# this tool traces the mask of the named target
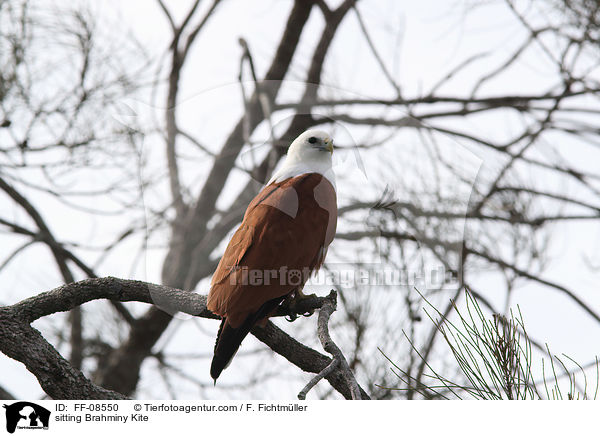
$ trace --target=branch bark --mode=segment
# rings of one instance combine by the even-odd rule
[[[351,399],[356,400],[362,399],[362,394],[354,375],[351,370],[342,352],[332,339],[329,332],[329,321],[331,314],[337,309],[337,292],[332,290],[330,294],[324,299],[323,304],[319,311],[318,322],[318,337],[324,349],[333,356],[333,360],[310,381],[298,395],[299,399],[303,400],[310,389],[316,385],[322,378],[326,377],[337,369],[344,380],[350,392]]]
[[[0,308],[0,351],[12,358],[24,364],[29,371],[36,376],[43,390],[53,399],[109,399],[113,400],[126,399],[124,395],[95,385],[83,375],[81,371],[75,368],[50,345],[37,330],[30,326],[24,319],[20,318],[18,310],[13,306]]]
[[[23,363],[38,379],[45,392],[51,397],[57,399],[125,399],[126,395],[95,385],[60,355],[30,323],[42,317],[55,313],[68,311],[92,300],[103,299],[124,302],[137,301],[156,305],[170,311],[179,311],[199,317],[217,319],[215,315],[206,308],[206,296],[165,286],[138,281],[107,277],[88,279],[63,285],[51,291],[47,291],[10,306],[0,308],[0,351],[10,357]],[[251,332],[273,350],[304,371],[318,373],[330,364],[333,360],[300,343],[269,322],[265,328],[255,327]],[[334,388],[346,398],[352,398],[352,392],[343,373],[339,370],[330,372],[326,378]],[[327,305],[331,297],[312,297],[294,307],[294,314],[301,314]],[[367,393],[360,389],[360,398],[369,399]],[[292,315],[288,312],[280,310],[275,316]]]
[[[15,398],[15,396],[2,387],[0,385],[0,400],[14,400]]]

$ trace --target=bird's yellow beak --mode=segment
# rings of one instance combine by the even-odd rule
[[[333,145],[333,141],[331,138],[327,138],[322,142],[324,142],[325,148],[331,153],[333,153],[333,149],[334,149]]]

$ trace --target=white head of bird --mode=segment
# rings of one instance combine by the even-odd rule
[[[277,182],[306,173],[318,173],[324,176],[335,186],[335,179],[332,168],[333,140],[330,135],[323,131],[311,129],[304,132],[295,139],[290,146],[284,162],[280,169],[275,172],[269,183]]]

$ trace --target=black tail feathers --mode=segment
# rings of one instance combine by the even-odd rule
[[[239,328],[233,328],[227,323],[227,319],[224,319],[220,326],[215,345],[214,354],[211,365],[210,372],[211,377],[215,380],[219,377],[221,373],[230,363],[245,337],[249,332],[252,326],[247,319]]]
[[[230,363],[244,339],[257,322],[269,315],[285,298],[285,296],[268,301],[260,307],[258,311],[248,316],[242,325],[236,328],[231,327],[228,323],[226,318],[224,318],[218,331],[210,370],[210,374],[215,382],[222,372]]]

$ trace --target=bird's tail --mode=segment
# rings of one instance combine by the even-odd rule
[[[218,332],[214,350],[214,354],[211,365],[210,372],[211,377],[216,381],[222,372],[230,363],[238,349],[241,343],[252,327],[247,319],[239,328],[234,328],[229,325],[226,318],[224,318],[221,324]]]
[[[224,318],[218,331],[210,370],[210,374],[215,382],[222,372],[230,363],[240,346],[243,340],[254,326],[261,320],[269,315],[283,300],[285,296],[267,302],[261,306],[257,312],[248,316],[244,322],[238,327],[234,328],[228,323],[227,318]]]

